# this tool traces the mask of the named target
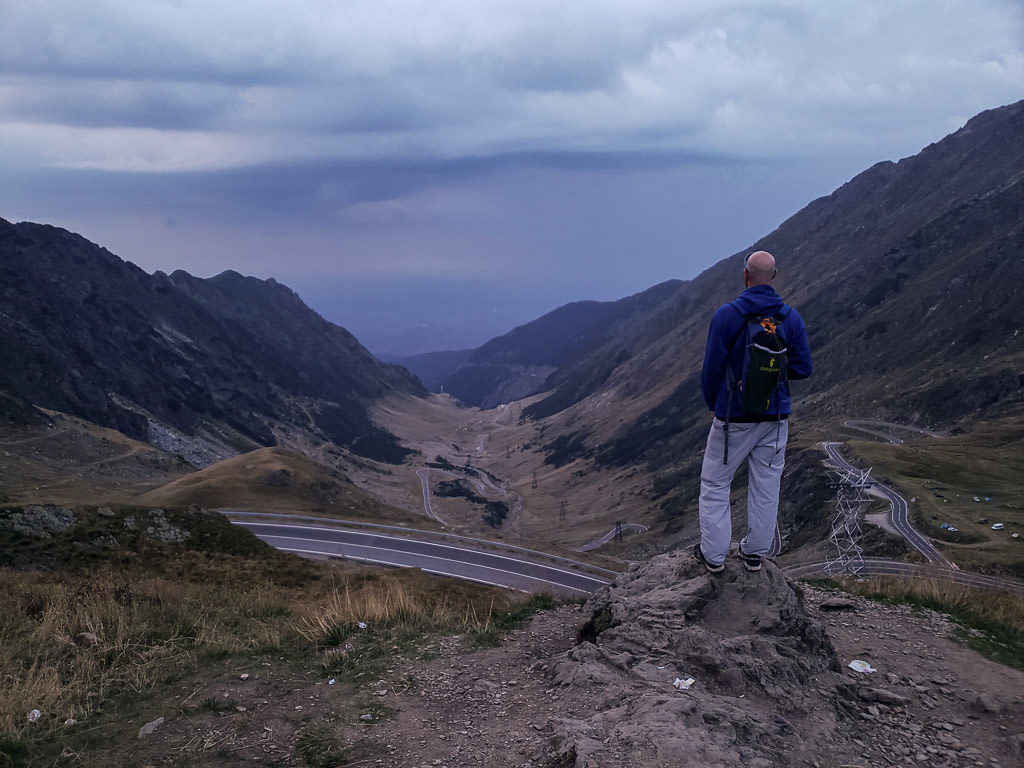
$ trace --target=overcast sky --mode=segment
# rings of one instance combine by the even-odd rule
[[[80,233],[148,271],[182,269],[206,277],[228,269],[285,282],[327,318],[352,330],[373,352],[385,353],[474,346],[571,300],[619,298],[671,278],[686,279],[762,237],[814,198],[829,192],[874,162],[908,156],[956,129],[975,113],[1024,98],[1024,4],[1019,0],[620,0],[428,0],[0,0],[0,218],[56,224]]]

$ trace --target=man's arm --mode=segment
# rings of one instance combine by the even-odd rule
[[[706,405],[713,412],[716,408],[716,402],[726,371],[729,344],[726,312],[731,312],[735,315],[735,310],[730,310],[729,305],[722,305],[714,314],[709,328],[702,370],[702,390]]]
[[[792,325],[788,347],[788,379],[807,379],[811,375],[813,368],[808,340],[805,326],[799,313],[793,310],[787,319],[787,325]]]

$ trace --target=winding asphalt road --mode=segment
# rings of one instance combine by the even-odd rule
[[[334,557],[381,565],[422,568],[425,572],[531,592],[550,592],[570,596],[591,594],[614,580],[618,573],[568,559],[504,544],[500,552],[482,550],[492,542],[391,526],[349,522],[302,516],[234,510],[222,510],[235,524],[245,527],[272,546],[309,556]],[[977,587],[1013,591],[1024,595],[1024,583],[1014,580],[933,566],[877,559],[866,559],[861,575],[894,575],[952,581]],[[782,570],[793,579],[828,575],[823,562],[790,565]],[[444,538],[436,543],[409,536]],[[289,522],[269,521],[286,517]]]
[[[959,570],[958,566],[939,552],[926,537],[922,536],[909,522],[909,508],[905,499],[893,490],[871,479],[871,487],[890,501],[890,521],[893,526],[907,542],[925,557],[928,561],[952,570]],[[821,444],[833,466],[842,471],[857,472],[862,471],[848,463],[839,452],[837,442],[826,442]]]
[[[499,497],[510,497],[509,513],[512,530],[516,529],[516,521],[521,508],[521,501],[519,495],[495,484],[485,472],[475,467],[461,467],[459,471],[433,468],[415,470],[421,483],[422,495],[425,514],[430,518],[444,526],[448,525],[436,512],[432,506],[429,476],[431,472],[440,474],[446,478],[453,478],[464,477],[465,471],[472,471],[477,475],[476,479],[468,479],[476,491],[482,496],[487,496],[489,492]]]
[[[441,524],[446,526],[446,523],[438,517],[432,506],[431,499],[431,493],[429,483],[429,474],[431,470],[427,469],[420,469],[415,471],[421,482],[424,507],[425,512],[428,518],[432,519]],[[445,477],[450,477],[455,476],[451,473],[445,472]]]
[[[896,445],[903,445],[903,440],[895,436],[892,432],[909,432],[926,435],[932,437],[943,437],[941,433],[915,426],[895,424],[890,422],[870,419],[849,419],[844,422],[844,426],[849,428],[867,433],[885,440],[890,443]]]
[[[579,562],[517,547],[501,547],[501,552],[481,548],[489,542],[458,537],[443,537],[437,542],[397,534],[398,527],[372,526],[381,530],[355,530],[330,524],[339,521],[301,522],[263,521],[251,519],[261,514],[226,511],[234,524],[247,528],[259,538],[276,548],[310,556],[334,557],[382,565],[419,568],[426,572],[531,592],[554,592],[562,594],[590,594],[613,579],[617,573]],[[418,536],[438,536],[428,531],[413,531]]]

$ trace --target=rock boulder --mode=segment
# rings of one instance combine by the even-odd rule
[[[594,714],[587,719],[563,720],[554,728],[552,766],[643,765],[650,767],[687,764],[769,766],[790,764],[804,745],[833,732],[842,715],[840,663],[823,627],[807,616],[799,592],[772,563],[766,561],[761,571],[751,573],[733,560],[722,574],[710,574],[686,552],[664,554],[637,566],[593,596],[584,608],[591,618],[579,629],[578,644],[551,667],[556,684],[583,687],[593,695]],[[674,687],[675,678],[696,679],[689,690]]]

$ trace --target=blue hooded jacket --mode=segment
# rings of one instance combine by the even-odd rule
[[[756,285],[743,291],[734,302],[720,306],[714,313],[709,330],[702,374],[702,388],[705,402],[718,418],[739,421],[763,420],[788,415],[791,407],[788,385],[784,380],[773,398],[766,415],[761,417],[748,415],[743,410],[741,394],[738,390],[730,391],[729,383],[740,378],[745,350],[744,337],[740,335],[746,324],[744,314],[753,313],[768,315],[781,308],[785,303],[770,285]],[[788,347],[788,379],[804,379],[812,374],[812,364],[806,331],[802,318],[794,308],[777,328]],[[733,376],[727,375],[727,367],[733,371]]]

